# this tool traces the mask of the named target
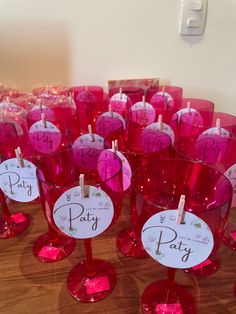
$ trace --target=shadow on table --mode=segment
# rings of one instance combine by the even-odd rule
[[[67,284],[63,284],[59,297],[59,302],[58,300],[59,308],[59,313],[64,314],[76,312],[85,313],[97,313],[95,314],[103,313],[130,314],[139,313],[140,303],[140,297],[138,288],[132,276],[128,273],[124,274],[120,268],[119,270],[119,265],[113,264],[117,271],[117,281],[116,286],[113,292],[106,298],[98,302],[92,303],[83,303],[76,300],[71,296],[67,290]]]

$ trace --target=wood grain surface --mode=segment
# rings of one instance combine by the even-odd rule
[[[84,250],[83,241],[78,240],[76,249],[70,256],[59,262],[47,264],[39,262],[32,254],[32,246],[36,238],[41,234],[47,231],[47,225],[40,204],[27,205],[23,204],[10,204],[11,212],[18,210],[31,215],[32,222],[28,230],[16,238],[0,240],[0,314],[18,314],[57,313],[65,314],[74,313],[81,313],[102,314],[106,313],[129,314],[141,313],[140,304],[140,296],[147,285],[158,279],[165,278],[167,269],[150,258],[140,259],[134,259],[123,256],[116,248],[116,234],[129,224],[129,211],[128,200],[125,200],[122,213],[117,223],[104,233],[93,240],[93,256],[110,261],[117,271],[117,286],[110,296],[99,302],[91,304],[81,303],[72,298],[67,291],[66,282],[67,276],[72,267],[84,258]],[[219,254],[222,260],[222,266],[220,270],[210,277],[204,278],[197,278],[178,270],[176,276],[176,281],[185,285],[195,297],[197,302],[198,313],[218,314],[236,313],[236,299],[233,292],[234,283],[236,279],[236,253],[222,245]],[[236,214],[231,211],[231,220],[236,220]]]

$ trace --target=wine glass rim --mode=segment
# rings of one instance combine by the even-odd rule
[[[165,158],[165,159],[158,160],[158,164],[160,162],[185,162],[191,164],[195,164],[200,167],[202,166],[211,169],[216,172],[220,175],[219,179],[223,178],[225,182],[228,182],[228,185],[232,192],[232,186],[229,180],[222,172],[217,169],[213,167],[213,165],[202,163],[194,160],[178,159]],[[146,168],[148,168],[148,165],[151,165],[155,163],[152,161],[144,165],[142,165],[135,169],[135,170],[132,177],[131,186],[132,189],[135,193],[137,195],[141,198],[147,203],[157,208],[160,208],[162,212],[163,211],[166,210],[170,210],[170,208],[168,208],[162,205],[159,205],[154,202],[144,198],[142,194],[138,191],[134,184],[135,176],[139,173],[141,169]],[[206,212],[213,211],[220,207],[225,206],[228,202],[229,204],[229,200],[225,200],[225,201],[214,207],[206,209],[200,212]]]
[[[40,166],[47,158],[52,157],[55,155],[62,154],[66,152],[71,152],[73,155],[74,150],[72,147],[71,148],[63,149],[53,153],[43,156],[40,160],[36,168],[36,172],[38,181],[47,185],[48,186],[58,188],[67,188],[69,185],[64,186],[62,185],[58,185],[57,183],[53,183],[49,182],[44,178],[44,179],[41,178],[37,175],[41,172],[43,175],[42,169],[41,171]],[[96,185],[98,184],[99,185],[108,183],[110,180],[114,179],[117,175],[122,174],[122,162],[119,158],[120,167],[119,168],[112,176],[105,180],[102,180],[100,177],[100,180],[97,180]],[[78,175],[78,180],[72,182],[70,185],[70,187],[77,186],[79,181],[79,177]],[[81,174],[83,174],[83,172],[79,170],[78,172]],[[78,169],[75,163],[74,163],[76,168]],[[92,177],[94,176],[90,175],[88,175]],[[84,174],[86,175],[86,171]]]

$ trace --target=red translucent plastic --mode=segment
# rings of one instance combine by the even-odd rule
[[[70,294],[76,299],[82,302],[96,302],[101,300],[108,296],[113,290],[116,284],[116,274],[115,270],[109,262],[99,259],[92,257],[91,239],[87,240],[85,240],[86,260],[82,261],[74,267],[70,272],[67,279],[67,287]]]
[[[232,198],[232,188],[230,183],[220,171],[209,166],[188,160],[159,160],[158,163],[153,162],[143,167],[138,168],[134,173],[132,183],[133,191],[131,197],[131,209],[134,213],[136,231],[140,234],[143,225],[152,215],[165,209],[174,209],[178,207],[179,198],[181,194],[186,195],[185,210],[193,213],[198,216],[206,222],[213,233],[214,239],[214,247],[211,256],[216,253],[221,244],[223,233],[228,219]]]
[[[202,99],[192,98],[182,98],[182,105],[177,111],[185,109],[189,106],[191,109],[197,111],[195,112],[188,111],[184,113],[179,117],[175,112],[171,118],[170,124],[178,138],[185,136],[192,135],[192,128],[197,125],[200,129],[205,130],[209,126],[214,125],[215,127],[215,122],[212,124],[214,108],[214,103],[210,101]],[[198,114],[196,117],[196,113]]]
[[[234,136],[234,130],[236,126],[236,117],[232,115],[226,113],[218,112],[214,112],[212,116],[212,120],[204,119],[204,123],[202,124],[195,124],[190,122],[192,121],[180,120],[180,121],[178,125],[178,129],[177,132],[178,138],[191,135],[199,135],[208,129],[216,126],[216,123],[217,119],[220,119],[220,126],[228,131],[229,131],[230,135]],[[210,117],[208,113],[208,118]]]
[[[220,147],[219,143],[216,148],[216,144],[209,146],[209,148],[204,151],[198,150],[196,146],[198,136],[191,136],[182,138],[175,142],[174,147],[177,154],[180,158],[185,158],[195,160],[201,162],[205,162],[211,164],[211,166],[218,169],[224,173],[229,168],[236,163],[236,138],[227,138]],[[236,224],[235,223],[231,224],[228,224],[224,231],[223,240],[224,244],[234,250],[236,250]],[[236,201],[236,197],[234,192],[231,207],[235,207]],[[233,185],[233,191],[235,191],[234,177],[231,181]],[[213,159],[212,153],[214,153],[214,157]]]
[[[41,96],[49,97],[50,96],[61,95],[68,96],[68,89],[66,87],[62,86],[47,85],[45,86],[40,86],[33,89],[33,94],[38,97]]]
[[[56,153],[43,158],[39,164],[37,173],[39,180],[40,195],[46,218],[53,229],[60,234],[53,220],[52,215],[53,208],[56,201],[64,192],[73,187],[79,185],[78,179],[81,172],[80,165],[74,159],[74,148]],[[94,302],[100,300],[108,295],[114,288],[116,281],[116,277],[115,272],[108,262],[95,259],[92,258],[91,240],[87,239],[85,240],[86,260],[81,262],[73,268],[68,277],[68,289],[71,295],[78,300],[85,302]],[[103,181],[100,180],[98,174],[91,176],[91,174],[85,173],[85,184],[92,185],[102,189],[109,195],[113,202],[115,212],[113,222],[118,218],[122,204],[122,164],[120,162],[117,172],[112,174],[112,176]],[[114,185],[116,188],[114,191]]]
[[[196,302],[192,295],[181,285],[174,282],[175,269],[168,268],[168,280],[159,280],[150,284],[150,285],[146,287],[141,297],[141,305],[143,313],[154,314],[158,313],[165,314],[181,314],[186,313],[193,314],[197,313]]]
[[[80,86],[70,89],[73,95],[77,110],[79,118],[81,133],[87,133],[89,123],[94,129],[94,127],[96,122],[101,113],[105,111],[105,107],[104,96],[102,87],[96,86]]]
[[[136,228],[140,233],[145,222],[153,215],[158,212],[168,209],[174,209],[178,207],[178,203],[181,195],[186,195],[185,210],[196,215],[206,222],[211,230],[214,238],[214,245],[212,255],[217,251],[221,243],[222,237],[222,231],[224,230],[229,214],[232,197],[232,191],[230,183],[222,174],[220,171],[206,165],[186,160],[171,160],[160,160],[138,168],[133,175],[132,184],[133,190],[131,200],[132,209],[135,213],[136,221]],[[183,312],[194,313],[195,309],[195,304],[187,292],[174,283],[174,270],[168,270],[168,281],[157,281],[146,288],[141,299],[142,307],[144,313],[155,313],[156,304],[165,303],[171,304],[178,303],[182,306]],[[175,298],[166,300],[166,296],[171,294]]]
[[[121,252],[126,256],[136,258],[142,258],[148,256],[141,242],[140,234],[140,230],[137,224],[138,217],[137,213],[135,209],[135,205],[134,202],[131,206],[130,217],[131,215],[131,227],[124,229],[118,234],[117,239],[117,246],[120,252]],[[172,147],[168,147],[159,151],[155,151],[150,153],[139,152],[135,153],[135,152],[124,151],[123,154],[125,155],[129,162],[133,173],[137,167],[142,166],[140,165],[144,166],[151,162],[158,162],[158,160],[165,158],[171,158],[174,153]]]
[[[0,239],[4,239],[14,237],[20,234],[25,231],[28,227],[30,223],[30,221],[29,216],[20,212],[18,212],[10,213],[6,201],[5,196],[1,189],[0,190],[0,204],[2,208],[2,216],[0,219]]]
[[[27,121],[29,129],[36,122],[41,120],[41,114],[45,112],[45,120],[50,122],[54,124],[63,134],[67,134],[73,141],[77,138],[79,134],[79,120],[75,105],[73,99],[69,97],[65,96],[51,96],[51,98],[44,98],[41,100],[42,108],[33,110],[28,112],[27,117]],[[46,108],[43,107],[46,106]]]
[[[127,109],[128,109],[134,104],[137,102],[141,101],[143,96],[145,95],[145,92],[143,88],[137,87],[122,86],[118,87],[113,87],[109,89],[109,97],[117,93],[119,93],[121,87],[122,91],[122,93],[126,94],[128,96],[129,100],[127,104]]]
[[[27,123],[26,120],[26,112],[24,108],[17,106],[14,102],[10,102],[8,99],[0,103],[0,109],[1,113],[0,118],[0,122],[5,122],[14,124],[17,134],[20,135],[27,133],[28,129]]]

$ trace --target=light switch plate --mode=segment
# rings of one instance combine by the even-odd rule
[[[206,22],[207,10],[207,0],[181,0],[180,11],[179,32],[182,35],[200,35],[204,34]],[[191,23],[188,22],[191,21]]]

